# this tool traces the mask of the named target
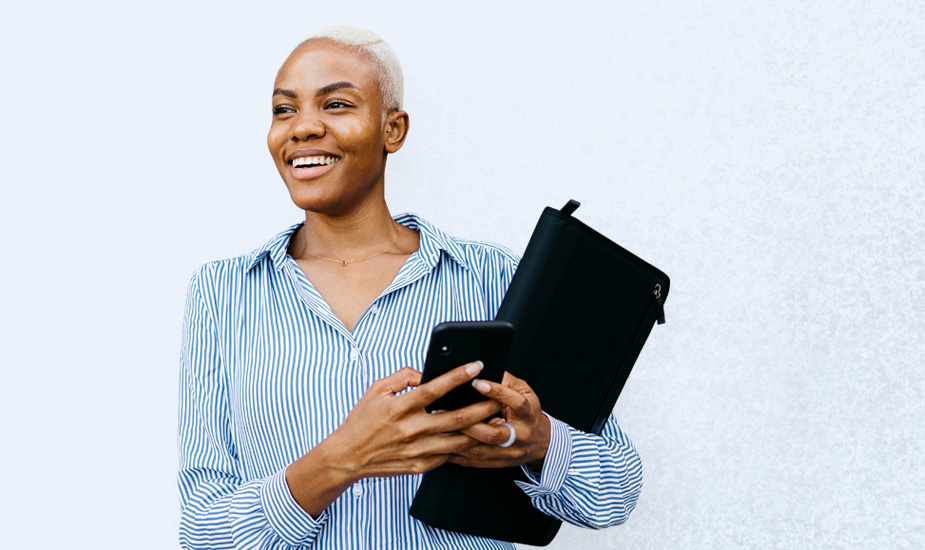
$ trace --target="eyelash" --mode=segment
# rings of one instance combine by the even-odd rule
[[[349,108],[353,106],[342,100],[334,99],[324,105],[325,109]],[[273,108],[272,112],[274,116],[295,112],[291,107],[281,105]]]

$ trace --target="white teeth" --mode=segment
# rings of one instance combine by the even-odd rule
[[[293,159],[292,166],[297,167],[301,166],[322,165],[327,165],[332,164],[338,160],[338,157],[328,156],[316,156],[312,157],[302,157]]]

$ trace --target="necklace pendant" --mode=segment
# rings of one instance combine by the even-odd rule
[[[343,260],[341,261],[342,265],[342,266],[346,266],[348,262]]]

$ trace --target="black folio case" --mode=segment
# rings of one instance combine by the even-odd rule
[[[560,210],[545,208],[495,318],[512,323],[516,330],[506,370],[530,383],[546,413],[584,432],[600,433],[655,322],[664,323],[664,304],[669,288],[669,276],[571,216],[580,203],[572,200]],[[542,546],[552,541],[562,522],[539,512],[513,480],[528,480],[520,468],[480,469],[447,464],[425,473],[410,510],[412,516],[431,526],[496,539]]]

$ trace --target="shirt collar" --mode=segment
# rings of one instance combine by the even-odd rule
[[[418,215],[411,213],[405,213],[392,217],[395,221],[407,227],[418,231],[420,235],[420,245],[418,253],[421,260],[431,269],[436,267],[440,259],[440,251],[445,252],[448,256],[462,267],[467,268],[461,246],[453,239]],[[305,221],[299,221],[276,235],[259,248],[250,253],[246,271],[249,271],[268,256],[275,270],[281,270],[285,262],[289,243],[292,236],[295,232]]]

